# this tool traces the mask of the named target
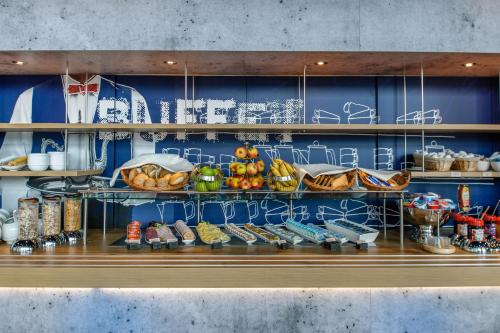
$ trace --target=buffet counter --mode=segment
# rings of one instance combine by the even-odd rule
[[[417,287],[500,286],[500,255],[495,254],[479,255],[458,250],[454,255],[436,255],[425,252],[414,242],[406,240],[404,247],[400,247],[398,232],[390,230],[385,241],[382,236],[376,247],[360,250],[350,246],[344,247],[337,253],[318,246],[302,247],[298,246],[282,250],[269,245],[255,246],[225,246],[221,249],[212,249],[207,246],[185,247],[155,250],[147,248],[129,250],[123,246],[109,246],[123,236],[123,230],[110,230],[103,240],[102,230],[90,230],[87,246],[58,247],[51,252],[39,250],[28,256],[13,254],[4,242],[0,247],[0,287],[89,287],[103,288],[107,287],[126,288],[146,287],[165,288],[207,288],[285,288],[296,287],[303,288],[326,287]]]

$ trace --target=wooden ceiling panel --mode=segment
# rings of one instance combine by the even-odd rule
[[[332,75],[402,75],[405,70],[407,75],[419,75],[422,62],[425,76],[482,76],[497,77],[500,72],[500,54],[442,53],[357,52],[254,52],[148,51],[70,51],[66,52],[38,51],[26,51],[22,52],[0,52],[0,74],[61,74],[65,72],[67,64],[70,73],[130,74],[163,75],[184,75],[184,66],[186,62],[188,75],[267,75],[271,76],[292,75],[303,75],[305,65],[307,75],[327,76]],[[318,60],[326,61],[328,65],[322,66],[313,65]],[[476,64],[473,68],[467,68],[462,65],[467,62],[472,62]],[[22,67],[11,63],[17,60],[26,61]],[[178,63],[171,66],[166,64],[166,60],[173,60]]]

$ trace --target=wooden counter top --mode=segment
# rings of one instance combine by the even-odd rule
[[[271,246],[228,246],[214,251],[207,246],[181,247],[174,250],[152,250],[148,248],[137,250],[128,250],[124,247],[108,246],[122,236],[122,231],[109,232],[104,241],[100,230],[90,230],[88,246],[61,247],[52,252],[38,251],[31,255],[11,254],[8,246],[4,242],[0,247],[0,287],[188,287],[192,288],[217,287],[370,287],[487,286],[500,285],[500,254],[477,255],[461,251],[448,256],[430,254],[420,249],[416,243],[406,240],[404,249],[400,247],[396,233],[389,232],[387,240],[380,239],[377,247],[359,251],[349,245],[336,254],[318,246],[298,246],[285,250],[280,250]]]

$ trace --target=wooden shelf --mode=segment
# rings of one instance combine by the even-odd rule
[[[458,249],[453,255],[438,255],[424,252],[419,244],[406,239],[404,248],[400,247],[398,231],[389,230],[387,240],[381,234],[376,242],[377,246],[358,251],[351,245],[342,247],[339,252],[331,252],[318,245],[290,247],[284,251],[269,245],[233,245],[213,250],[208,245],[180,246],[176,249],[152,250],[148,247],[130,251],[123,246],[109,246],[127,232],[123,228],[109,230],[105,240],[102,236],[102,230],[90,229],[88,246],[60,246],[51,251],[37,250],[31,255],[13,254],[6,243],[0,244],[0,287],[130,288],[289,288],[418,287],[500,286],[500,254],[477,255]]]
[[[491,171],[481,172],[468,172],[454,171],[442,172],[428,171],[424,172],[418,171],[412,171],[411,174],[412,178],[420,179],[431,178],[500,178],[500,172]]]
[[[28,170],[16,171],[0,171],[0,177],[68,177],[89,176],[98,175],[102,174],[103,170],[99,169],[94,170],[77,170],[55,171],[51,170],[41,171],[32,171]]]
[[[109,124],[105,123],[89,124],[36,123],[30,124],[20,124],[0,123],[0,132],[60,132],[66,130],[73,133],[82,133],[100,131],[122,131],[141,132],[182,131],[203,133],[208,131],[227,132],[232,133],[241,131],[256,132],[293,132],[297,134],[318,133],[380,133],[384,134],[409,133],[419,133],[423,130],[428,133],[500,133],[500,124],[455,124],[421,125],[377,124],[372,125],[348,124]]]

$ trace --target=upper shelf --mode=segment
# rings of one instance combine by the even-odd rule
[[[321,133],[331,134],[338,133],[379,133],[384,134],[405,133],[421,133],[422,130],[428,133],[449,133],[458,132],[465,133],[469,132],[496,133],[500,133],[500,124],[450,124],[428,125],[419,125],[375,124],[371,125],[347,124],[110,124],[106,123],[88,124],[37,123],[27,124],[20,124],[0,123],[0,132],[58,132],[66,130],[75,133],[82,133],[100,131],[120,131],[143,132],[173,132],[182,131],[203,133],[209,131],[234,133],[243,131],[250,132],[293,132],[294,134]]]
[[[0,171],[0,177],[71,177],[88,176],[92,176],[99,175],[103,173],[103,169],[94,169],[92,170],[68,170],[56,171],[52,170],[40,171],[22,170],[18,171]]]
[[[169,75],[184,76],[186,63],[188,75],[203,76],[236,75],[277,76],[303,76],[305,67],[307,76],[354,75],[392,75],[401,76],[405,73],[411,76],[420,75],[421,64],[426,76],[482,76],[497,77],[500,70],[500,54],[490,53],[416,52],[321,52],[303,51],[299,52],[243,51],[18,51],[16,52],[0,52],[0,74],[18,75],[23,74],[64,74],[67,68],[70,73],[128,74],[133,75]],[[328,62],[326,66],[315,66],[314,63],[320,60]],[[12,62],[18,60],[26,61],[23,66],[13,65]],[[463,64],[470,62],[478,64],[471,68],[466,68]],[[165,64],[166,59],[178,62],[174,65]]]

